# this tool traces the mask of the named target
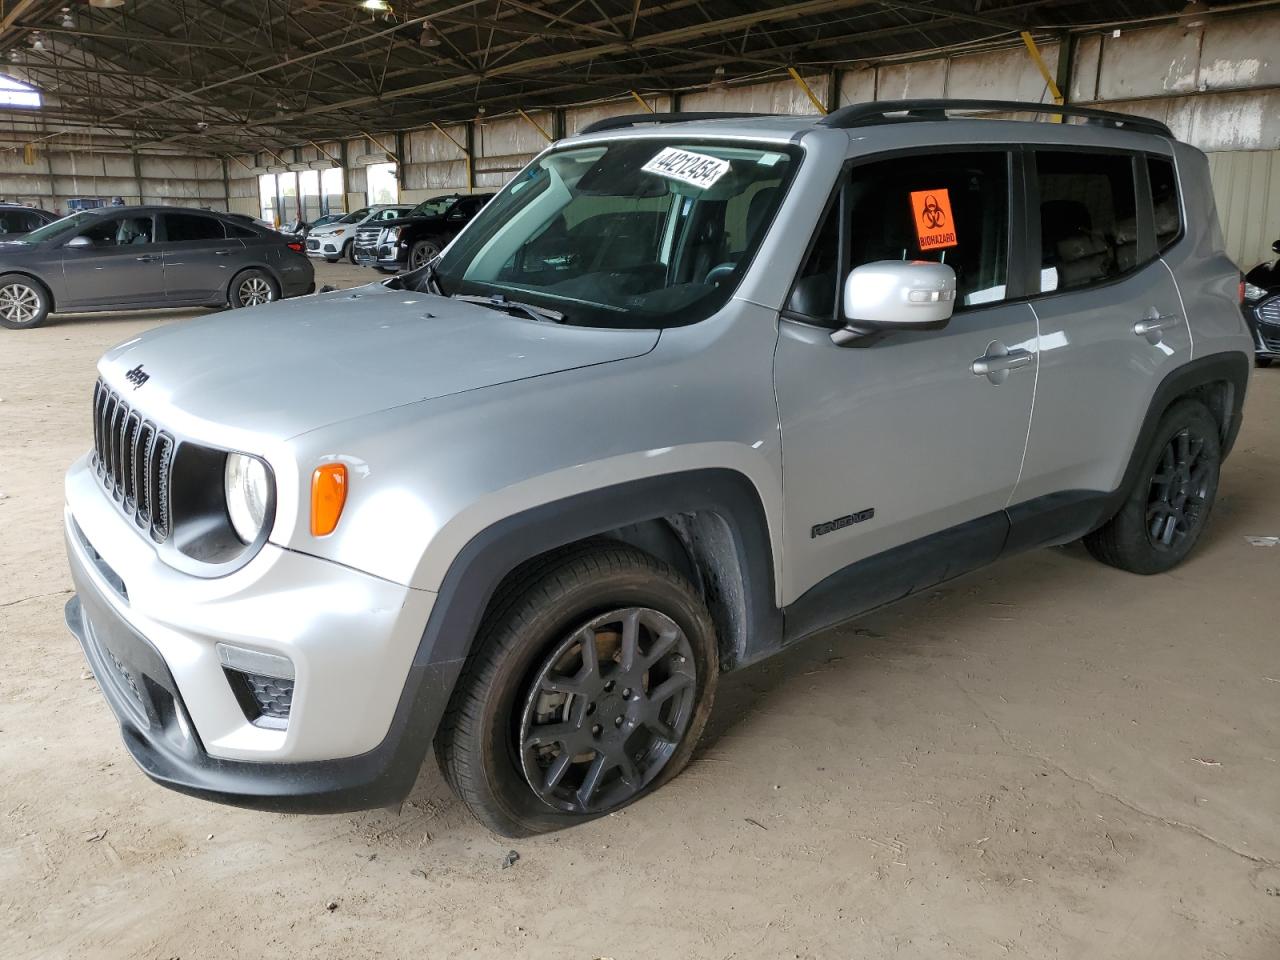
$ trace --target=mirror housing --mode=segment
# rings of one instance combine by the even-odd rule
[[[1272,243],[1272,249],[1274,253],[1280,254],[1280,239],[1279,239]]]
[[[852,269],[845,282],[842,306],[847,325],[831,334],[832,341],[841,347],[873,334],[891,330],[936,330],[946,326],[952,314],[956,296],[956,280],[954,270],[946,264],[929,261],[875,261]]]
[[[93,241],[87,237],[83,236],[76,236],[69,240],[64,244],[64,248],[75,249],[93,248]]]

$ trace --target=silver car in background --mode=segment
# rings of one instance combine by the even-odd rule
[[[812,633],[1019,551],[1081,538],[1098,559],[1136,574],[1162,573],[1185,558],[1207,526],[1222,463],[1239,429],[1251,347],[1239,308],[1240,275],[1224,253],[1204,156],[1154,121],[1084,109],[982,102],[910,101],[852,106],[822,118],[652,116],[604,121],[538,155],[432,263],[382,283],[146,333],[105,354],[91,412],[96,446],[67,473],[66,538],[77,594],[66,611],[138,764],[156,781],[190,794],[258,808],[321,811],[383,806],[407,795],[432,744],[450,785],[484,824],[507,836],[549,831],[617,810],[669,780],[687,763],[710,711],[720,673],[751,664]],[[955,117],[955,109],[1063,114],[1087,125]]]

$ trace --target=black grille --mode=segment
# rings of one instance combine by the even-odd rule
[[[275,678],[228,668],[223,668],[236,697],[249,720],[259,725],[282,728],[290,715],[294,685],[293,678]]]
[[[1259,319],[1262,323],[1280,327],[1280,296],[1276,296],[1263,301],[1256,309]]]
[[[174,440],[151,422],[146,420],[116,393],[99,380],[94,389],[93,408],[95,451],[93,463],[97,475],[107,492],[127,516],[157,542],[165,542],[171,533],[170,476],[175,447]]]

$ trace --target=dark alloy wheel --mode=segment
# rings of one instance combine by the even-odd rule
[[[1151,478],[1147,509],[1147,533],[1153,548],[1163,551],[1178,549],[1185,538],[1198,531],[1217,465],[1205,458],[1206,437],[1194,435],[1190,426],[1177,432],[1166,445],[1159,459],[1156,472]]]
[[[692,650],[683,630],[669,617],[652,608],[630,607],[595,616],[550,652],[531,683],[521,723],[519,745],[523,774],[536,794],[553,807],[572,813],[601,813],[632,800],[659,775],[687,731],[693,712],[697,677]]]
[[[1194,546],[1204,530],[1215,498],[1221,464],[1220,425],[1206,406],[1197,400],[1186,399],[1175,402],[1160,420],[1124,504],[1108,522],[1083,540],[1093,557],[1130,572],[1146,574],[1165,572],[1182,561]]]
[[[435,238],[429,238],[415,242],[409,253],[408,270],[414,270],[420,268],[440,254],[443,245]]]
[[[716,629],[698,589],[671,565],[619,541],[593,540],[532,560],[510,575],[492,599],[436,736],[436,753],[448,783],[486,827],[505,836],[524,836],[563,828],[616,810],[659,788],[686,766],[711,710],[719,673]]]

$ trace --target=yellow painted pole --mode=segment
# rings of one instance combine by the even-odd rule
[[[655,112],[651,106],[640,96],[636,90],[633,89],[628,92],[647,112],[651,113]]]
[[[539,124],[528,114],[522,108],[517,108],[517,112],[545,138],[548,142],[552,142],[554,138]]]
[[[824,115],[828,113],[827,109],[815,94],[810,86],[794,67],[787,67],[788,72],[795,82],[799,85],[818,112]]]
[[[1044,60],[1032,35],[1024,30],[1020,35],[1033,61],[1039,70],[1046,83],[1055,104],[1060,105],[1064,104],[1064,99],[1053,75]],[[1063,118],[1059,115],[1053,118],[1054,122],[1061,122]]]

